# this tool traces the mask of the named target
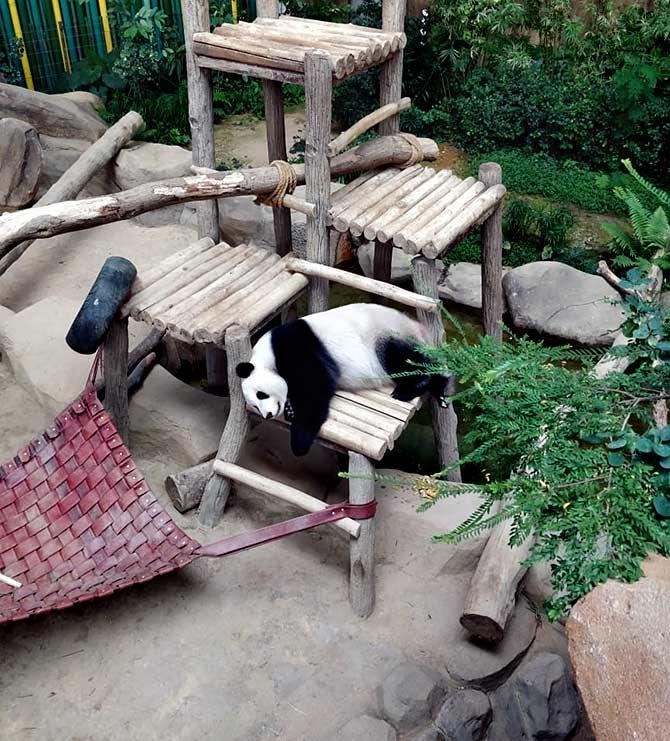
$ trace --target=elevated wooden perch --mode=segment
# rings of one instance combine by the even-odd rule
[[[265,167],[175,178],[148,183],[110,195],[76,201],[67,201],[0,216],[0,257],[4,256],[18,243],[27,239],[43,238],[130,218],[154,210],[181,203],[224,197],[272,193],[279,182],[279,173],[275,167]],[[335,176],[407,163],[413,155],[413,147],[401,136],[389,136],[366,142],[336,157],[331,160],[331,174]],[[429,139],[418,139],[425,159],[436,159],[438,152],[436,143]],[[303,165],[295,165],[295,169],[299,185],[305,182]]]

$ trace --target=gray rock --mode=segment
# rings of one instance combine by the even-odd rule
[[[460,684],[487,691],[500,686],[511,674],[521,661],[534,641],[538,625],[538,618],[525,599],[519,599],[505,631],[503,640],[494,646],[482,645],[474,641],[465,629],[461,629],[458,640],[452,641],[449,647],[446,664],[449,675]]]
[[[492,717],[491,704],[486,694],[477,690],[465,689],[448,696],[440,709],[436,720],[436,724],[441,738],[445,741],[481,741],[485,736]]]
[[[500,722],[508,736],[519,741],[564,741],[570,738],[578,725],[579,717],[578,698],[566,660],[557,654],[543,653],[535,656],[512,677],[499,691],[496,698],[496,721]]]
[[[441,738],[438,733],[437,727],[432,722],[430,724],[403,736],[403,741],[441,741]]]
[[[184,176],[191,174],[192,155],[190,151],[178,146],[144,142],[137,142],[121,150],[116,158],[114,168],[114,177],[120,189],[128,189],[152,181]],[[143,214],[137,217],[138,222],[146,226],[156,226],[180,222],[184,205],[176,205]]]
[[[43,156],[42,169],[38,186],[38,197],[41,197],[90,146],[90,142],[83,139],[74,139],[49,136],[41,133],[40,140],[43,150]],[[113,164],[109,163],[95,174],[82,190],[79,197],[103,195],[118,191],[118,187],[114,178],[114,169]]]
[[[438,291],[440,298],[465,306],[477,309],[482,309],[482,293],[481,266],[477,264],[464,262],[450,264],[438,287]],[[503,276],[509,270],[503,269]]]
[[[659,302],[663,308],[668,309],[670,308],[670,291],[663,291],[660,296]]]
[[[509,312],[515,327],[522,330],[529,330],[589,345],[610,345],[614,338],[624,318],[620,294],[601,277],[584,273],[572,267],[553,261],[534,262],[511,270],[502,279]]]
[[[435,712],[445,693],[444,682],[438,673],[424,666],[407,662],[396,666],[387,676],[379,687],[377,693],[380,714],[385,718],[399,731],[407,731],[428,721]]]
[[[392,260],[391,281],[395,283],[401,283],[411,280],[411,258],[401,249],[394,247],[392,253]],[[371,278],[373,277],[374,251],[374,242],[366,242],[359,247],[357,251],[357,256],[361,269],[366,276]]]
[[[105,106],[101,98],[97,95],[88,91],[78,90],[80,91],[71,91],[59,94],[54,97],[72,101],[81,107],[92,113],[97,114],[100,110],[104,110]]]
[[[352,719],[333,736],[331,737],[332,741],[396,741],[397,735],[393,727],[383,720],[366,715]]]

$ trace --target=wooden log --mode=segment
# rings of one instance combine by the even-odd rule
[[[392,266],[393,248],[392,244],[375,241],[374,247],[373,268],[373,276],[375,280],[391,283],[392,274]]]
[[[0,215],[0,257],[4,256],[14,244],[29,238],[42,238],[129,218],[163,207],[187,202],[242,195],[271,193],[278,185],[279,175],[276,168],[267,166],[207,175],[195,175],[147,183],[125,191],[95,198],[61,202],[47,207],[35,207],[21,211]],[[411,146],[401,137],[382,137],[359,145],[333,158],[330,172],[334,176],[404,164],[411,154]],[[420,139],[425,159],[436,159],[438,152],[437,145],[431,139]],[[294,165],[298,184],[305,183],[305,167],[300,165]]]
[[[482,256],[481,265],[482,287],[482,322],[485,334],[502,341],[502,323],[504,304],[502,280],[503,245],[502,221],[503,209],[501,201],[495,208],[482,227]],[[489,187],[495,187],[502,184],[502,169],[497,163],[485,163],[479,167],[479,180]]]
[[[321,265],[329,265],[329,239],[327,222],[330,194],[331,171],[328,150],[331,134],[332,82],[326,54],[319,50],[307,51],[305,58],[305,106],[306,128],[305,161],[306,199],[315,205],[315,215],[307,221],[307,234],[306,241],[307,259]],[[308,295],[308,313],[314,313],[328,309],[328,282],[322,278],[316,276],[310,283]]]
[[[198,506],[201,500],[205,486],[212,472],[213,461],[209,460],[177,473],[168,475],[164,483],[166,491],[175,509],[182,513],[186,512]]]
[[[403,170],[383,172],[379,177],[369,183],[380,182],[382,175],[390,174],[382,183],[370,188],[367,192],[359,191],[354,191],[355,194],[347,202],[347,207],[342,211],[337,212],[333,219],[333,225],[340,231],[351,230],[354,221],[368,210],[382,203],[387,203],[393,199],[393,193],[407,181],[416,177],[421,169],[420,164]],[[362,234],[361,221],[358,221],[358,234]]]
[[[315,205],[310,203],[303,199],[289,194],[286,194],[283,198],[283,207],[290,209],[295,210],[309,217],[313,216],[315,212]]]
[[[416,188],[430,176],[421,165],[417,165],[404,171],[410,174],[403,178],[396,179],[380,190],[384,195],[375,203],[363,204],[363,211],[359,208],[357,214],[350,219],[349,231],[355,236],[362,236],[366,225],[385,212],[389,207],[389,203],[395,203],[411,190]]]
[[[105,339],[103,352],[105,387],[105,406],[119,434],[127,446],[129,445],[130,424],[128,406],[128,319],[117,316],[112,322]]]
[[[136,367],[147,357],[154,352],[163,340],[165,332],[157,329],[152,329],[150,333],[128,353],[127,375],[129,376]],[[103,392],[105,387],[105,379],[103,373],[103,377],[98,379],[95,384],[96,391]]]
[[[142,117],[137,112],[129,112],[105,132],[100,139],[89,147],[63,174],[36,203],[35,208],[54,205],[76,197],[93,176],[114,157],[144,124]],[[0,263],[0,276],[19,259],[31,245],[33,241],[28,241],[22,244],[16,244],[13,249],[0,250],[0,257],[5,257]]]
[[[209,389],[220,391],[227,388],[227,360],[225,351],[221,348],[213,344],[207,344],[205,351],[206,369],[207,385]]]
[[[447,199],[451,201],[448,206],[444,207],[443,201],[436,205],[440,207],[439,212],[421,228],[415,229],[410,226],[406,228],[403,248],[407,251],[415,254],[422,251],[424,247],[430,243],[440,231],[448,226],[449,222],[485,189],[484,184],[476,180],[471,186],[463,191],[459,196],[452,200],[452,193],[448,194]],[[454,189],[454,194],[458,191],[460,186]]]
[[[270,80],[283,83],[304,84],[304,76],[303,72],[297,72],[284,69],[279,69],[234,61],[226,59],[196,55],[196,63],[199,67],[208,70],[212,70],[247,77]]]
[[[107,126],[101,118],[91,111],[66,98],[29,90],[25,88],[0,82],[0,118],[15,118],[30,124],[41,134],[57,137],[79,139],[94,142],[106,132]]]
[[[439,315],[439,301],[436,294],[432,297],[415,293],[385,282],[372,279],[325,265],[315,263],[294,258],[287,258],[287,269],[296,272],[313,277],[318,277],[386,298],[401,304],[415,308],[428,314]]]
[[[442,407],[436,399],[431,399],[432,424],[436,448],[441,468],[450,466],[459,460],[457,432],[458,419],[451,403],[448,407]],[[434,260],[420,255],[412,261],[413,282],[416,292],[439,302],[438,285],[439,272]],[[445,333],[440,312],[426,312],[421,309],[418,313],[420,322],[429,330],[432,344],[437,346],[444,342]],[[445,479],[454,482],[462,482],[460,468],[458,467],[449,472]]]
[[[370,38],[387,39],[392,42],[391,52],[405,47],[407,41],[406,36],[403,31],[398,32],[366,26],[359,26],[354,24],[336,23],[308,18],[303,18],[297,19],[290,16],[280,16],[279,20],[279,24],[300,22],[301,26],[311,26],[321,32],[339,35],[345,38],[356,35],[366,38]]]
[[[445,226],[436,231],[430,242],[423,249],[425,255],[432,257],[437,257],[448,247],[454,244],[467,234],[468,232],[488,219],[492,212],[498,209],[506,192],[505,186],[500,184],[486,189],[454,215]],[[502,237],[500,233],[500,242],[502,245]],[[500,230],[502,222],[500,219]]]
[[[276,285],[271,289],[265,297],[256,300],[248,311],[244,312],[244,320],[245,326],[252,330],[256,329],[266,319],[279,309],[287,302],[295,298],[301,291],[307,287],[308,283],[307,279],[300,275],[294,275],[289,278],[278,281]]]
[[[403,197],[365,228],[364,235],[369,239],[376,239],[383,242],[391,241],[394,234],[409,223],[414,218],[421,215],[423,209],[428,207],[440,197],[440,189],[444,188],[445,193],[458,182],[458,178],[452,175],[450,169],[431,174],[427,181]],[[429,168],[425,168],[428,175],[432,172]]]
[[[256,0],[257,18],[264,18],[275,19],[279,17],[279,5],[278,0]]]
[[[373,612],[375,600],[375,569],[374,546],[375,538],[374,517],[359,522],[360,528],[359,537],[350,543],[350,574],[349,593],[351,606],[359,617],[366,618]],[[349,499],[352,504],[365,504],[375,499],[375,468],[367,458],[356,453],[349,452]]]
[[[269,80],[263,80],[268,160],[272,161],[276,160],[287,161],[287,152],[283,95],[281,83]],[[292,248],[292,228],[290,211],[285,208],[273,208],[273,220],[276,251],[280,255],[288,254]]]
[[[329,221],[332,226],[342,231],[347,231],[349,222],[348,216],[360,200],[367,199],[375,194],[378,189],[401,171],[392,168],[388,168],[374,174],[349,192],[343,196],[338,197],[331,202],[331,206],[329,214]],[[334,196],[338,196],[339,192],[338,190]]]
[[[208,32],[210,28],[210,17],[209,0],[181,0],[184,29],[184,37],[188,93],[189,119],[191,132],[193,165],[215,168],[216,160],[213,125],[214,121],[213,106],[213,95],[210,72],[196,63],[196,51],[193,39],[195,32]],[[218,205],[215,199],[209,199],[197,205],[198,236],[203,237],[210,237],[216,242],[219,236]]]
[[[138,276],[133,284],[132,291],[132,296],[134,297],[152,285],[170,272],[175,268],[192,259],[196,254],[211,249],[214,245],[214,241],[209,238],[203,238],[174,253],[154,266],[145,270]]]
[[[400,100],[402,96],[403,52],[401,48],[383,64],[380,69],[379,92],[380,107],[391,103]],[[404,27],[406,7],[406,0],[385,0],[382,5],[382,30],[388,32],[402,32]],[[396,115],[381,122],[379,126],[380,135],[390,135],[400,132],[400,114]]]
[[[407,97],[400,100],[381,107],[359,120],[352,126],[340,134],[332,140],[329,146],[329,153],[331,157],[336,155],[345,149],[359,136],[388,118],[410,108],[411,106],[411,99]]]
[[[228,382],[230,397],[230,411],[221,437],[217,454],[217,459],[234,464],[238,460],[248,432],[248,417],[240,379],[235,371],[238,363],[248,360],[251,354],[251,346],[249,332],[244,328],[235,325],[226,331],[225,342],[228,366]],[[222,517],[231,486],[230,481],[218,475],[212,470],[204,489],[198,512],[198,519],[201,524],[210,527],[216,525]]]
[[[623,287],[621,284],[621,280],[611,269],[605,260],[599,260],[596,273],[602,277],[611,285],[623,295],[634,296],[638,295],[634,289]]]
[[[42,168],[42,147],[36,129],[26,122],[11,118],[0,119],[0,161],[3,165],[0,169],[0,208],[16,209],[28,205],[33,199],[36,193]]]
[[[256,473],[237,465],[220,460],[215,460],[213,464],[213,470],[221,476],[231,479],[236,482],[247,486],[259,492],[272,496],[309,512],[317,512],[327,508],[326,503],[295,488]],[[359,537],[361,527],[360,523],[350,518],[344,518],[332,524],[355,539]]]

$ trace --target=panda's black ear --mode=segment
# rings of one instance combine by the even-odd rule
[[[236,372],[239,378],[248,378],[254,369],[254,365],[249,362],[240,362],[236,367]]]

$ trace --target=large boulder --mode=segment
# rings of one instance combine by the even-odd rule
[[[438,291],[440,298],[445,299],[451,302],[476,309],[482,309],[482,288],[481,265],[473,263],[457,262],[448,266],[438,286]],[[503,276],[508,271],[503,268]]]
[[[57,137],[41,134],[40,141],[42,145],[43,155],[42,170],[38,186],[38,197],[42,196],[79,158],[90,146],[90,142],[83,139]],[[109,194],[118,191],[118,187],[114,178],[114,168],[113,163],[107,163],[104,167],[100,168],[89,181],[79,194],[79,198]]]
[[[597,587],[573,608],[567,623],[568,645],[577,683],[596,739],[639,739],[643,741],[664,741],[668,738],[670,725],[670,652],[669,648],[670,632],[670,560],[653,555],[644,565],[645,577],[632,584],[610,581]]]
[[[385,718],[399,731],[408,731],[428,721],[437,709],[445,693],[445,683],[438,673],[424,666],[407,662],[398,665],[390,672],[379,687],[377,692],[379,713]]]
[[[601,277],[585,273],[559,262],[543,261],[527,264],[509,271],[503,278],[503,283],[508,309],[515,327],[522,330],[529,330],[589,345],[611,345],[624,318],[620,294]]]
[[[563,657],[552,653],[543,653],[535,656],[514,675],[498,692],[496,698],[496,724],[502,725],[509,739],[517,741],[566,741],[571,738],[579,722],[579,701],[567,663]],[[632,736],[604,736],[602,738],[628,738]]]
[[[487,695],[481,691],[469,689],[465,689],[454,693],[447,697],[439,711],[436,719],[436,723],[439,733],[439,737],[445,741],[482,741],[485,737],[492,715],[491,705]]]
[[[124,190],[153,181],[185,176],[191,174],[192,155],[190,151],[178,146],[146,142],[135,142],[120,151],[115,159],[114,170],[114,178],[120,189]],[[175,205],[140,215],[137,219],[144,226],[156,226],[180,222],[184,205]]]
[[[0,118],[13,117],[29,123],[41,134],[58,137],[83,139],[92,142],[97,140],[108,128],[106,123],[93,111],[68,98],[58,95],[51,95],[0,82]]]

